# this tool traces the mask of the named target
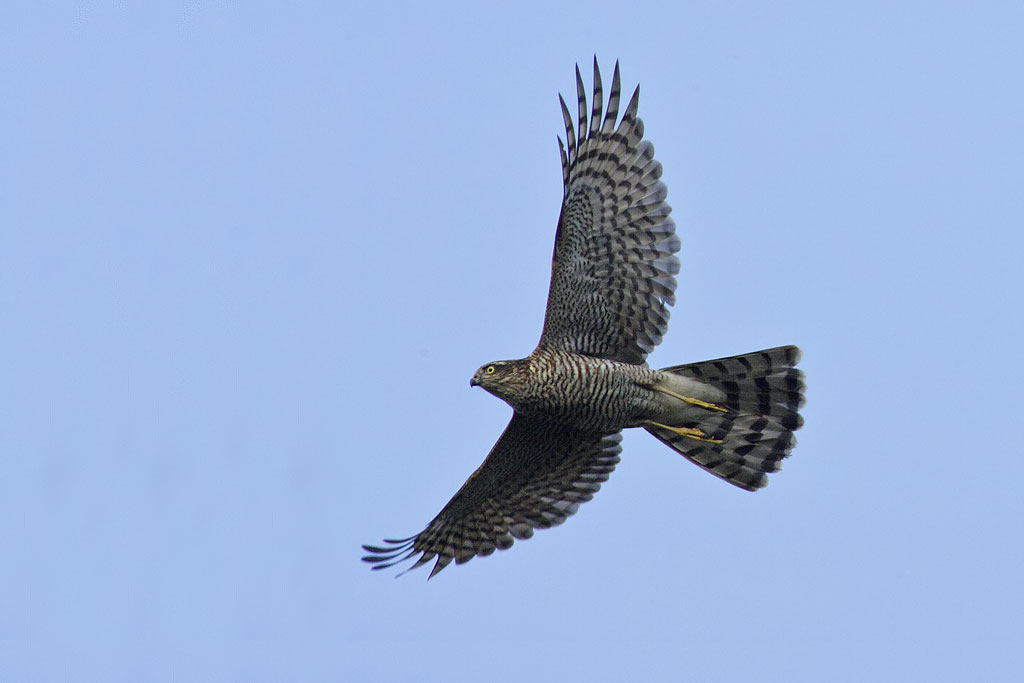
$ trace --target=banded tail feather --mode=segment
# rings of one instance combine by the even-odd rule
[[[716,401],[726,412],[710,411],[698,422],[684,426],[697,428],[706,435],[707,441],[692,438],[655,426],[644,427],[654,436],[702,468],[738,487],[751,491],[767,486],[767,474],[780,470],[782,460],[790,454],[797,442],[793,433],[802,426],[803,420],[798,411],[804,405],[804,374],[794,366],[799,362],[801,352],[796,346],[786,346],[725,358],[664,368],[668,372],[705,383],[724,393],[725,399]]]

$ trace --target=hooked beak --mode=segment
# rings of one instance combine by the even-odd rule
[[[480,383],[478,381],[475,375],[474,376],[470,381],[470,386],[473,387],[479,386]]]

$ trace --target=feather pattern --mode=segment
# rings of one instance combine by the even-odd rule
[[[659,427],[646,427],[655,437],[707,471],[741,488],[752,491],[767,485],[767,474],[780,470],[782,460],[790,454],[797,442],[793,433],[803,425],[799,411],[805,402],[803,373],[794,367],[802,355],[797,347],[786,346],[725,358],[666,368],[662,370],[698,380],[724,392],[725,400],[718,402],[727,412],[710,411],[705,418],[688,426],[699,428],[711,441],[696,440]]]
[[[615,66],[607,112],[602,120],[603,87],[595,58],[593,100],[588,126],[586,94],[578,67],[576,71],[578,121],[575,129],[565,99],[560,99],[566,131],[566,145],[559,140],[563,169],[564,196],[556,237],[547,312],[540,344],[605,359],[641,364],[665,334],[680,264],[674,254],[681,248],[666,201],[667,189],[661,181],[662,165],[654,159],[654,146],[643,138],[643,124],[637,115],[639,88],[635,90],[617,127],[620,86],[619,64]]]
[[[516,413],[484,462],[426,528],[417,535],[403,539],[385,540],[383,546],[363,545],[370,554],[362,558],[379,570],[419,556],[410,568],[416,568],[436,558],[431,577],[453,561],[460,565],[477,555],[486,556],[497,550],[511,547],[515,539],[530,539],[535,529],[556,526],[575,513],[579,505],[591,499],[619,462],[621,435],[588,433],[544,419]]]

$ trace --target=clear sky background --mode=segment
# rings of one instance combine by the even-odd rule
[[[526,3],[499,11],[472,4],[303,3],[10,3],[3,6],[0,41],[0,681],[690,680],[699,681],[1017,680],[1024,629],[1024,456],[1020,443],[1024,196],[1024,6],[1019,3]],[[360,562],[360,544],[415,533],[430,520],[481,461],[509,419],[509,407],[467,382],[480,363],[528,354],[540,334],[560,192],[558,92],[572,94],[576,61],[589,82],[595,52],[608,78],[620,58],[624,90],[642,82],[640,112],[660,159],[684,250],[670,332],[650,360],[658,367],[794,343],[803,347],[809,394],[798,448],[766,490],[749,495],[702,472],[641,431],[626,435],[622,463],[602,491],[563,526],[425,581],[425,569],[395,579]]]

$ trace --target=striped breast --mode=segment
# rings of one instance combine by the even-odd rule
[[[652,382],[654,372],[647,367],[549,349],[539,349],[530,356],[530,380],[516,409],[531,412],[541,412],[584,430],[607,433],[617,431],[634,424],[651,392],[637,385]]]

